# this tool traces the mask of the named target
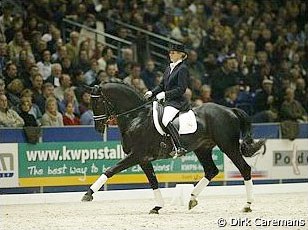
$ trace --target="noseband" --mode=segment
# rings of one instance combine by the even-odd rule
[[[93,115],[94,121],[108,120],[107,121],[106,123],[114,117],[116,113],[114,105],[112,104],[108,98],[102,91],[101,87],[98,87],[96,86],[93,91],[95,91],[96,94],[93,94],[93,92],[91,92],[91,99],[98,99],[103,98],[103,102],[102,102],[106,113],[104,114],[97,115]],[[98,103],[96,100],[95,103]],[[98,92],[101,94],[97,94]]]

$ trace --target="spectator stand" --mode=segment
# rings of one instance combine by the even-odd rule
[[[98,30],[68,19],[63,19],[62,24],[62,34],[65,41],[67,41],[69,37],[70,32],[75,31],[79,31],[83,30],[87,31],[88,34],[91,34],[91,37],[95,39],[94,40],[95,46],[99,43],[103,44],[103,45],[111,48],[117,56],[118,57],[120,57],[122,52],[120,47],[126,47],[124,46],[131,47],[134,51],[135,54],[136,52],[136,45],[130,41],[126,40],[104,32]],[[112,41],[114,42],[112,43],[108,42],[108,44],[105,40],[105,38],[107,38]]]
[[[153,58],[158,69],[164,69],[164,67],[169,61],[166,55],[168,49],[171,44],[182,44],[179,41],[172,39],[168,36],[163,36],[145,29],[124,22],[116,19],[111,19],[118,27],[125,28],[130,31],[131,31],[128,35],[129,39],[134,42],[137,46],[137,54],[139,63],[143,65],[146,63],[140,63],[150,58]]]

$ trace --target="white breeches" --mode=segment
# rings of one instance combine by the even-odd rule
[[[169,124],[168,123],[172,121],[177,114],[178,114],[179,110],[171,106],[167,106],[164,108],[163,119],[162,117],[162,122],[165,127]]]

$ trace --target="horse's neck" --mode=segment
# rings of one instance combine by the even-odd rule
[[[119,83],[109,83],[103,86],[104,90],[104,91],[108,96],[110,98],[111,102],[115,107],[118,115],[130,111],[128,110],[132,110],[145,103],[139,95],[130,87],[126,85]],[[141,111],[136,111],[123,116],[120,115],[118,118],[118,125],[120,130],[122,134],[126,132],[132,125],[134,121],[133,121],[138,115]]]
[[[122,135],[127,134],[129,133],[130,135],[135,132],[139,133],[139,129],[143,127],[142,123],[149,118],[147,115],[149,113],[151,108],[148,107],[140,109],[140,111],[137,111],[123,117],[120,117],[118,120],[118,126],[122,134]]]
[[[120,83],[111,83],[109,87],[107,85],[106,90],[106,92],[109,96],[112,102],[117,110],[118,113],[122,113],[135,108],[143,104],[144,103],[141,97],[131,88],[130,87]]]

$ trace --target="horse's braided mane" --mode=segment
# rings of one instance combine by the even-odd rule
[[[100,86],[101,86],[108,83],[114,83],[126,86],[136,93],[140,98],[140,99],[144,100],[143,97],[143,95],[133,87],[127,83],[120,79],[116,78],[112,78],[112,79],[102,81],[100,84]]]

